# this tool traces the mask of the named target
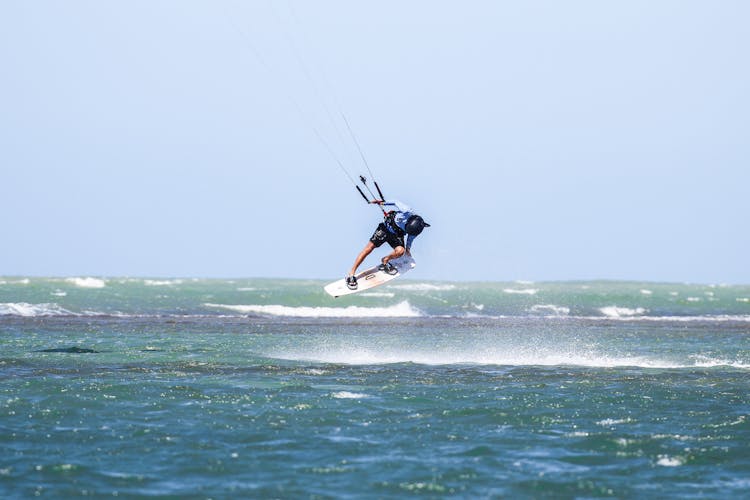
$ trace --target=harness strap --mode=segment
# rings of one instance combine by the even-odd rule
[[[392,233],[400,237],[404,237],[405,233],[395,222],[395,217],[396,211],[391,211],[386,214],[384,221],[386,228]]]

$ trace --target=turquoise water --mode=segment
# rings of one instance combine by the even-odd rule
[[[448,283],[399,280],[368,295],[334,300],[321,293],[322,282],[281,280],[48,279],[0,277],[0,427],[0,494],[4,498],[95,496],[200,498],[397,497],[679,497],[720,498],[748,496],[750,470],[750,286],[598,282],[578,283]]]

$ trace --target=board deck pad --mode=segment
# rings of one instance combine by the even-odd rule
[[[398,272],[392,275],[378,269],[378,265],[357,274],[358,288],[353,291],[347,287],[345,278],[340,279],[325,286],[324,290],[333,297],[338,297],[356,293],[376,287],[394,279],[404,274],[416,266],[414,259],[410,256],[405,255],[399,258],[391,260],[390,263],[394,265]]]

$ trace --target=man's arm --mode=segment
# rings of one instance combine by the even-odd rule
[[[407,235],[406,243],[405,248],[407,255],[411,255],[410,252],[411,246],[416,236],[411,235]]]
[[[410,207],[404,203],[398,200],[384,200],[381,205],[384,206],[394,207],[396,211],[403,212],[407,212],[412,211]]]

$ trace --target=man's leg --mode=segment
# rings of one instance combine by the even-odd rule
[[[385,265],[386,264],[391,260],[401,257],[405,252],[405,248],[402,246],[398,246],[394,248],[392,253],[383,258],[381,262]]]
[[[376,248],[375,244],[370,241],[369,240],[367,244],[357,257],[351,270],[349,274],[351,276],[355,275],[357,269],[369,254]]]

